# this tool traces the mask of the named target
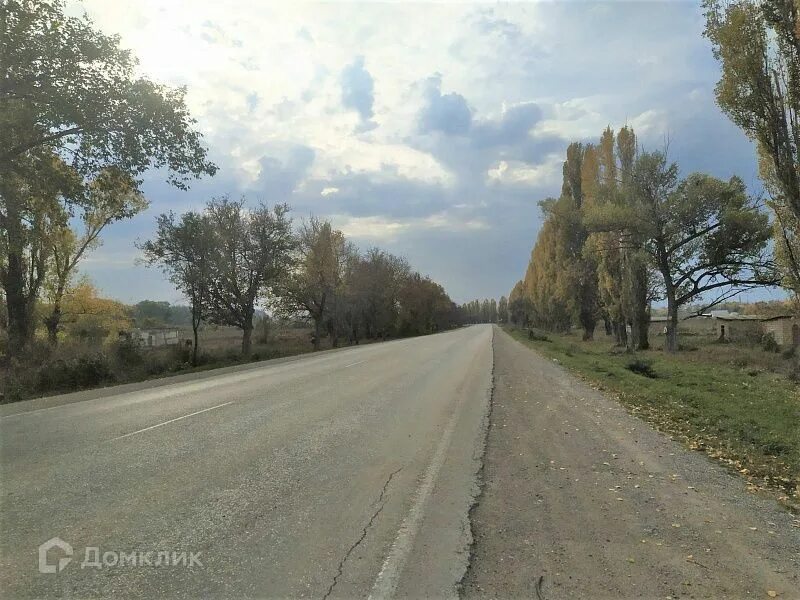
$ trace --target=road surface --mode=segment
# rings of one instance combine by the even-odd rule
[[[323,598],[386,597],[589,598],[770,598],[800,598],[800,522],[770,499],[748,494],[743,481],[701,455],[652,430],[611,399],[581,383],[558,366],[489,326],[475,326],[442,334],[79,394],[0,407],[2,518],[0,525],[0,594],[4,597],[116,597]],[[63,548],[51,548],[39,573],[39,545],[56,537],[70,544],[72,556]]]
[[[437,335],[365,346],[291,360],[263,363],[253,368],[179,378],[177,382],[110,389],[86,394],[87,400],[56,398],[5,406],[0,413],[2,508],[0,528],[0,592],[3,597],[329,597],[452,596],[467,564],[470,535],[468,511],[475,494],[491,386],[492,328],[476,326]],[[43,569],[57,571],[59,559],[72,558],[59,573],[39,573],[38,547],[56,537],[71,545],[72,553],[57,547],[47,553]]]

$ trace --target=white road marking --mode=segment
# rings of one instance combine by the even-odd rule
[[[426,504],[433,489],[446,457],[460,412],[461,407],[459,402],[448,422],[430,463],[425,471],[423,479],[416,491],[413,503],[401,525],[369,595],[370,600],[381,598],[392,598],[397,588],[399,580],[424,515]]]
[[[233,403],[232,401],[212,407],[208,408],[185,415],[145,428],[132,432],[113,438],[108,441],[114,441],[118,440],[141,433],[178,421],[195,415],[203,413],[223,407]]]
[[[346,365],[345,365],[341,368],[346,368],[354,366],[366,362],[366,360],[361,360],[363,361],[360,361]]]
[[[68,406],[68,404],[64,405],[59,405],[37,409],[29,411],[14,413],[8,415],[0,416],[0,420],[8,419],[25,415],[33,414],[60,408],[64,406]]]

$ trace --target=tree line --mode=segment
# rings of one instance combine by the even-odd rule
[[[667,302],[666,351],[678,350],[678,313],[691,304],[699,312],[726,301],[747,288],[781,285],[800,298],[800,87],[800,21],[795,0],[733,1],[706,0],[707,35],[722,66],[722,77],[716,88],[718,105],[757,142],[760,174],[768,193],[767,201],[751,194],[738,176],[725,181],[699,172],[680,178],[678,164],[669,160],[667,149],[647,152],[638,145],[633,129],[626,126],[615,133],[609,126],[594,143],[572,142],[566,150],[561,195],[540,202],[544,220],[524,276],[513,288],[508,299],[508,314],[511,321],[558,331],[580,326],[585,340],[592,339],[599,321],[619,345],[647,350],[651,303],[657,300]],[[772,221],[765,208],[772,208]]]
[[[141,191],[143,172],[160,168],[176,188],[185,190],[192,179],[216,173],[185,103],[185,90],[165,87],[137,74],[137,60],[120,46],[120,38],[100,33],[86,16],[67,16],[63,0],[5,0],[0,6],[0,191],[0,320],[7,331],[9,356],[22,356],[34,340],[37,325],[44,323],[51,344],[57,344],[63,325],[66,298],[72,311],[78,297],[91,298],[94,292],[84,283],[76,295],[75,280],[81,262],[100,244],[102,231],[112,223],[135,216],[149,206]],[[141,244],[147,263],[161,265],[189,301],[197,358],[197,330],[202,320],[242,328],[242,351],[249,354],[256,307],[264,303],[277,312],[310,317],[315,327],[314,345],[318,347],[323,334],[348,340],[425,333],[446,328],[457,321],[457,309],[440,285],[413,271],[405,260],[374,248],[362,254],[327,222],[313,218],[294,231],[285,204],[247,206],[244,201],[225,197],[209,200],[204,210],[159,216],[155,238]]]
[[[198,360],[198,329],[203,322],[239,327],[243,331],[242,354],[249,355],[256,311],[259,306],[266,306],[276,314],[310,319],[314,326],[313,345],[318,350],[322,336],[327,335],[335,348],[341,339],[357,344],[360,340],[424,334],[444,330],[458,323],[458,310],[442,286],[413,270],[405,259],[373,247],[362,253],[326,220],[312,217],[295,231],[286,205],[267,206],[263,203],[249,207],[243,199],[235,200],[224,196],[209,200],[203,211],[189,211],[179,216],[172,213],[159,215],[155,237],[140,245],[147,263],[161,268],[189,302],[194,340],[194,361]]]
[[[465,324],[492,323],[503,323],[507,322],[508,316],[508,303],[506,297],[504,295],[498,300],[493,299],[475,300],[462,304],[459,308],[460,314],[460,323]]]

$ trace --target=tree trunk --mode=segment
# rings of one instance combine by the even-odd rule
[[[199,323],[194,323],[194,321],[192,325],[193,333],[193,338],[192,361],[192,365],[197,367],[198,361],[198,357],[199,353],[198,346],[198,335]]]
[[[64,286],[59,284],[55,295],[51,313],[45,320],[45,324],[47,328],[49,343],[54,346],[58,344],[58,332],[62,315],[62,301],[64,293]]]
[[[328,334],[331,340],[331,348],[337,348],[339,344],[338,335],[337,336],[335,325],[332,320],[328,319],[327,328]]]
[[[60,304],[55,303],[51,314],[46,317],[44,321],[48,332],[48,341],[52,346],[56,346],[58,342],[58,333],[61,316],[61,311]]]
[[[606,315],[604,316],[603,317],[603,321],[605,333],[608,337],[609,336],[613,335],[613,328],[611,320],[609,319],[607,315]]]
[[[634,322],[638,329],[637,333],[636,346],[637,350],[646,350],[650,349],[649,338],[650,315],[646,305],[644,309],[639,311],[635,318]]]
[[[678,316],[677,307],[674,289],[668,286],[667,290],[668,312],[667,331],[665,345],[665,351],[673,353],[678,351]]]
[[[322,316],[314,319],[315,325],[315,330],[313,342],[313,349],[316,351],[320,349],[320,342],[322,326]]]
[[[620,318],[616,321],[617,339],[617,345],[621,347],[628,347],[628,334],[626,324],[624,318]]]
[[[33,334],[31,307],[25,289],[25,271],[23,255],[24,237],[20,217],[15,208],[15,202],[10,200],[7,207],[7,227],[8,251],[4,282],[8,322],[9,356],[18,356],[23,353]]]
[[[245,323],[243,330],[242,347],[242,356],[248,359],[251,353],[252,343],[252,330],[253,332],[252,315]]]

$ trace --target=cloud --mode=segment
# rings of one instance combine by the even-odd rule
[[[341,231],[346,235],[358,240],[371,241],[377,241],[397,240],[403,232],[412,231],[428,231],[432,230],[450,232],[476,231],[488,228],[488,224],[480,219],[459,219],[456,214],[441,212],[423,218],[393,219],[378,216],[358,217],[349,217],[341,215],[333,215],[332,220]]]
[[[438,74],[427,79],[425,83],[425,99],[426,103],[419,116],[419,129],[421,133],[439,132],[449,135],[464,135],[469,131],[472,118],[472,113],[464,97],[454,92],[442,95],[441,90],[442,77]]]
[[[562,156],[557,154],[549,156],[547,162],[531,166],[519,161],[507,161],[503,160],[487,171],[487,184],[492,185],[518,185],[543,187],[556,185],[560,182],[563,160]]]
[[[596,141],[605,126],[635,125],[641,146],[660,149],[668,138],[670,155],[685,173],[699,169],[724,178],[736,173],[757,187],[753,144],[717,109],[712,92],[720,71],[702,34],[704,20],[697,2],[506,3],[478,6],[468,3],[407,4],[241,3],[236,9],[215,0],[67,0],[72,9],[86,10],[104,32],[120,34],[122,43],[140,59],[139,70],[162,84],[187,86],[187,103],[220,170],[214,178],[199,181],[186,193],[165,186],[163,173],[147,173],[145,191],[153,207],[130,221],[115,223],[86,271],[112,296],[138,301],[143,295],[174,300],[175,294],[157,271],[122,264],[135,239],[151,236],[155,214],[198,208],[212,195],[247,193],[251,201],[288,202],[297,218],[311,213],[336,219],[361,244],[375,244],[408,257],[417,268],[441,281],[456,300],[506,293],[524,271],[541,222],[537,200],[559,194],[561,161],[569,141]],[[141,275],[148,286],[126,286],[124,282]]]
[[[355,61],[343,69],[340,79],[341,83],[342,103],[346,108],[353,109],[361,116],[359,131],[367,131],[377,126],[371,119],[374,114],[373,110],[374,98],[374,82],[372,77],[365,67],[365,60],[363,56],[358,56]]]

